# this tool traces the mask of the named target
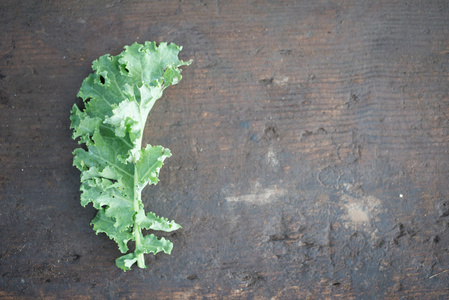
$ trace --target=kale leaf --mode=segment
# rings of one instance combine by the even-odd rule
[[[120,251],[126,254],[116,259],[117,266],[125,271],[130,269],[136,261],[139,268],[146,268],[144,254],[163,252],[170,254],[173,247],[172,242],[163,238],[158,239],[154,234],[143,235],[142,230],[147,229],[169,232],[179,229],[181,226],[165,218],[157,216],[151,212],[146,213],[141,198],[142,190],[148,185],[157,184],[159,173],[165,159],[171,156],[170,150],[160,146],[147,145],[142,149],[142,139],[146,120],[150,111],[155,103],[162,95],[165,88],[178,83],[181,79],[181,66],[190,65],[191,61],[186,62],[179,60],[178,55],[183,48],[174,44],[147,42],[124,47],[124,51],[117,56],[103,55],[92,63],[93,72],[83,81],[78,96],[84,101],[84,108],[80,109],[76,104],[72,107],[70,119],[73,139],[79,139],[79,143],[86,146],[74,150],[73,165],[81,171],[81,205],[85,206],[90,202],[98,211],[91,223],[97,234],[103,232],[116,242]],[[128,253],[128,241],[133,241],[135,245],[134,252]]]

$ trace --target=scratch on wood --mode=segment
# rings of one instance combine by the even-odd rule
[[[244,202],[254,204],[267,204],[277,200],[277,198],[286,194],[286,190],[277,188],[268,188],[256,192],[251,194],[244,195],[238,196],[233,196],[225,197],[226,201],[233,202]]]

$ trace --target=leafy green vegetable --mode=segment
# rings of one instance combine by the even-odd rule
[[[142,149],[142,138],[146,119],[156,100],[160,98],[165,88],[178,83],[181,78],[180,66],[189,65],[191,61],[186,62],[179,60],[178,55],[182,48],[174,44],[160,43],[158,47],[155,42],[146,42],[142,45],[137,43],[125,47],[123,52],[117,56],[103,55],[91,65],[94,72],[83,81],[78,96],[84,100],[84,110],[74,105],[71,111],[71,127],[74,138],[87,147],[74,149],[73,165],[81,171],[81,203],[84,207],[90,202],[98,211],[91,223],[97,234],[101,232],[105,233],[118,244],[119,250],[123,253],[129,252],[128,241],[135,241],[135,250],[116,259],[117,266],[125,271],[130,269],[136,261],[139,268],[146,268],[144,254],[163,252],[170,254],[173,247],[173,243],[163,238],[159,239],[153,234],[143,235],[142,230],[147,229],[170,232],[182,227],[174,222],[150,212],[146,213],[140,196],[145,186],[157,183],[160,169],[165,159],[171,156],[169,149],[148,145]]]

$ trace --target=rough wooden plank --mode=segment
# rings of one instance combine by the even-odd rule
[[[448,181],[449,49],[449,5],[444,1],[317,1],[20,1],[3,1],[0,5],[0,120],[0,225],[0,296],[5,298],[26,297],[88,299],[130,298],[143,299],[278,299],[443,298],[448,292]],[[164,145],[174,152],[162,171],[160,184],[145,191],[144,201],[153,211],[177,220],[184,228],[170,237],[175,246],[172,256],[147,257],[150,268],[123,273],[112,262],[120,253],[106,236],[96,236],[88,226],[94,210],[79,207],[79,174],[71,165],[71,151],[77,144],[70,139],[68,115],[82,80],[90,71],[90,62],[105,53],[118,54],[122,46],[138,40],[172,41],[185,47],[181,57],[195,60],[192,66],[185,68],[183,82],[168,90],[153,110],[145,135],[145,142]]]

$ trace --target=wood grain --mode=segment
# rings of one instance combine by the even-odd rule
[[[87,299],[442,299],[448,294],[449,244],[448,226],[449,132],[449,3],[445,1],[144,1],[4,1],[0,5],[0,237],[0,298]],[[173,154],[161,171],[160,185],[144,190],[145,207],[181,223],[184,229],[168,237],[175,243],[172,255],[147,256],[148,269],[123,273],[115,267],[114,260],[119,254],[113,242],[103,235],[96,236],[89,226],[94,210],[79,206],[79,173],[71,165],[75,142],[70,139],[69,112],[83,79],[89,74],[91,62],[105,53],[118,54],[124,45],[147,40],[168,41],[184,46],[181,57],[195,62],[184,69],[181,83],[169,89],[154,107],[146,128],[144,142],[169,147]]]

